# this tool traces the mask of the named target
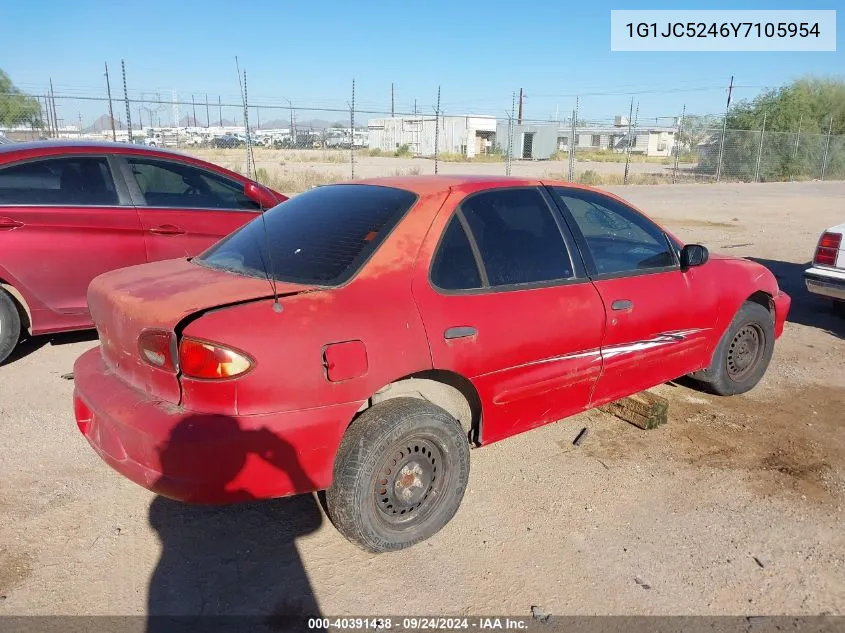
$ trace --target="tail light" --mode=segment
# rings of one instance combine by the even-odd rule
[[[243,353],[216,343],[184,337],[179,346],[179,355],[180,369],[183,375],[193,378],[202,379],[224,379],[239,376],[247,372],[253,367],[254,361]]]
[[[176,338],[174,333],[166,330],[148,329],[141,332],[138,341],[139,352],[142,359],[150,365],[168,371],[173,372],[177,371]]]
[[[837,257],[837,252],[841,246],[842,235],[838,233],[825,232],[822,236],[818,244],[813,262],[818,265],[835,266]]]

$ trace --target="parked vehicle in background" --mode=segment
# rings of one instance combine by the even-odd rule
[[[805,283],[808,290],[813,293],[832,300],[834,309],[839,314],[845,317],[845,241],[842,236],[845,232],[845,223],[829,228],[823,232],[818,242],[811,267],[804,272]]]
[[[193,256],[258,215],[261,209],[274,206],[286,198],[242,176],[212,164],[167,150],[150,149],[139,145],[104,142],[37,142],[0,145],[0,362],[7,358],[23,334],[35,335],[92,327],[85,296],[88,284],[96,276],[109,270],[164,259]]]
[[[327,507],[334,525],[357,545],[376,553],[410,546],[438,532],[456,513],[468,481],[470,441],[483,446],[690,373],[718,395],[739,394],[754,388],[765,372],[791,303],[767,268],[747,260],[709,254],[704,246],[682,243],[617,196],[573,184],[513,178],[438,176],[376,179],[315,188],[274,209],[194,259],[178,259],[106,273],[93,281],[87,295],[102,344],[76,360],[74,408],[78,426],[98,454],[120,473],[159,494],[184,501],[217,503],[327,490]]]
[[[217,148],[231,148],[240,147],[243,145],[243,141],[235,135],[227,134],[222,136],[218,136],[211,139],[210,146]]]
[[[13,141],[3,134],[0,134],[0,145],[13,143],[15,141]]]

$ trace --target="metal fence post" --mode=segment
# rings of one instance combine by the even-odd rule
[[[799,117],[799,122],[792,158],[792,164],[790,168],[790,180],[794,182],[795,176],[795,172],[794,172],[797,156],[799,144],[802,121],[803,117]]]
[[[831,115],[830,119],[829,128],[826,141],[822,167],[821,178],[822,182],[825,179],[829,149],[830,145],[832,128],[833,116]]]
[[[579,97],[576,95],[576,103],[571,122],[571,140],[569,150],[569,181],[573,183],[576,177],[575,172],[577,140],[577,124],[579,109]]]
[[[514,123],[515,101],[515,91],[512,94],[512,107],[510,112],[508,115],[508,142],[505,170],[507,176],[511,176],[512,163],[511,165],[512,157],[513,140],[514,132]]]
[[[757,159],[756,163],[754,183],[759,182],[759,178],[764,136],[765,130],[766,119],[767,113],[764,113],[763,124],[762,124],[760,141],[759,146]]]
[[[632,144],[631,133],[632,135],[633,111],[633,106],[634,100],[632,96],[629,111],[629,117],[627,139],[626,148],[625,165],[623,181],[623,184],[627,184],[629,172],[630,156],[630,152]]]
[[[127,134],[128,142],[132,143],[132,132],[130,108],[128,96],[126,76],[125,67],[125,63],[123,59],[121,59],[122,76],[124,96],[127,119]]]
[[[352,91],[350,107],[350,131],[352,136],[350,146],[351,170],[351,179],[354,180],[355,176],[355,147],[354,138],[355,116],[355,80],[353,77],[352,84]],[[291,108],[291,116],[293,116],[293,111]],[[293,126],[290,133],[293,134]]]
[[[682,110],[682,115],[679,121],[678,128],[675,137],[675,158],[673,171],[672,182],[674,185],[676,182],[677,174],[679,166],[679,158],[681,150],[681,135],[685,118],[685,103]]]
[[[726,112],[723,122],[723,126],[721,139],[719,145],[719,150],[717,163],[716,178],[716,182],[720,182],[721,176],[724,148],[726,137],[727,115]]]
[[[435,136],[434,159],[434,171],[435,175],[438,174],[438,164],[439,142],[440,114],[441,89],[438,85],[437,102],[435,113]]]

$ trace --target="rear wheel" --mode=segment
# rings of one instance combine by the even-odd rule
[[[10,295],[4,290],[0,288],[0,363],[6,360],[16,346],[20,338],[21,326],[20,316],[16,304]]]
[[[774,345],[774,324],[771,313],[765,307],[753,302],[745,302],[737,313],[720,341],[713,358],[711,366],[700,372],[696,372],[693,377],[702,381],[713,391],[720,395],[733,395],[747,392],[755,386],[764,375],[772,356]]]
[[[444,410],[426,401],[413,398],[396,398],[378,404],[366,411],[351,425],[341,443],[335,462],[333,483],[326,495],[328,513],[336,528],[347,538],[367,551],[382,552],[402,549],[429,538],[451,520],[460,504],[468,481],[469,467],[469,446],[461,425]]]

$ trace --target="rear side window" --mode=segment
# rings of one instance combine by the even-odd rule
[[[300,194],[275,207],[214,246],[195,260],[207,266],[254,276],[265,276],[265,270],[277,280],[325,285],[338,285],[352,277],[414,203],[417,196],[405,190],[371,185],[328,185]]]
[[[100,206],[118,205],[118,200],[113,179],[106,159],[102,157],[78,156],[65,158],[54,158],[32,161],[0,168],[0,205],[62,205],[75,206],[82,205]]]
[[[476,241],[490,286],[521,284],[568,279],[575,275],[561,232],[549,208],[541,194],[535,189],[495,189],[472,196],[461,204],[461,210]]]
[[[243,185],[208,170],[172,161],[157,160],[139,157],[126,158],[136,182],[149,207],[228,209],[259,210],[259,205],[244,194]]]
[[[469,240],[460,221],[457,217],[453,217],[443,236],[432,264],[431,275],[432,282],[438,287],[445,290],[473,289],[482,287],[482,281]]]

